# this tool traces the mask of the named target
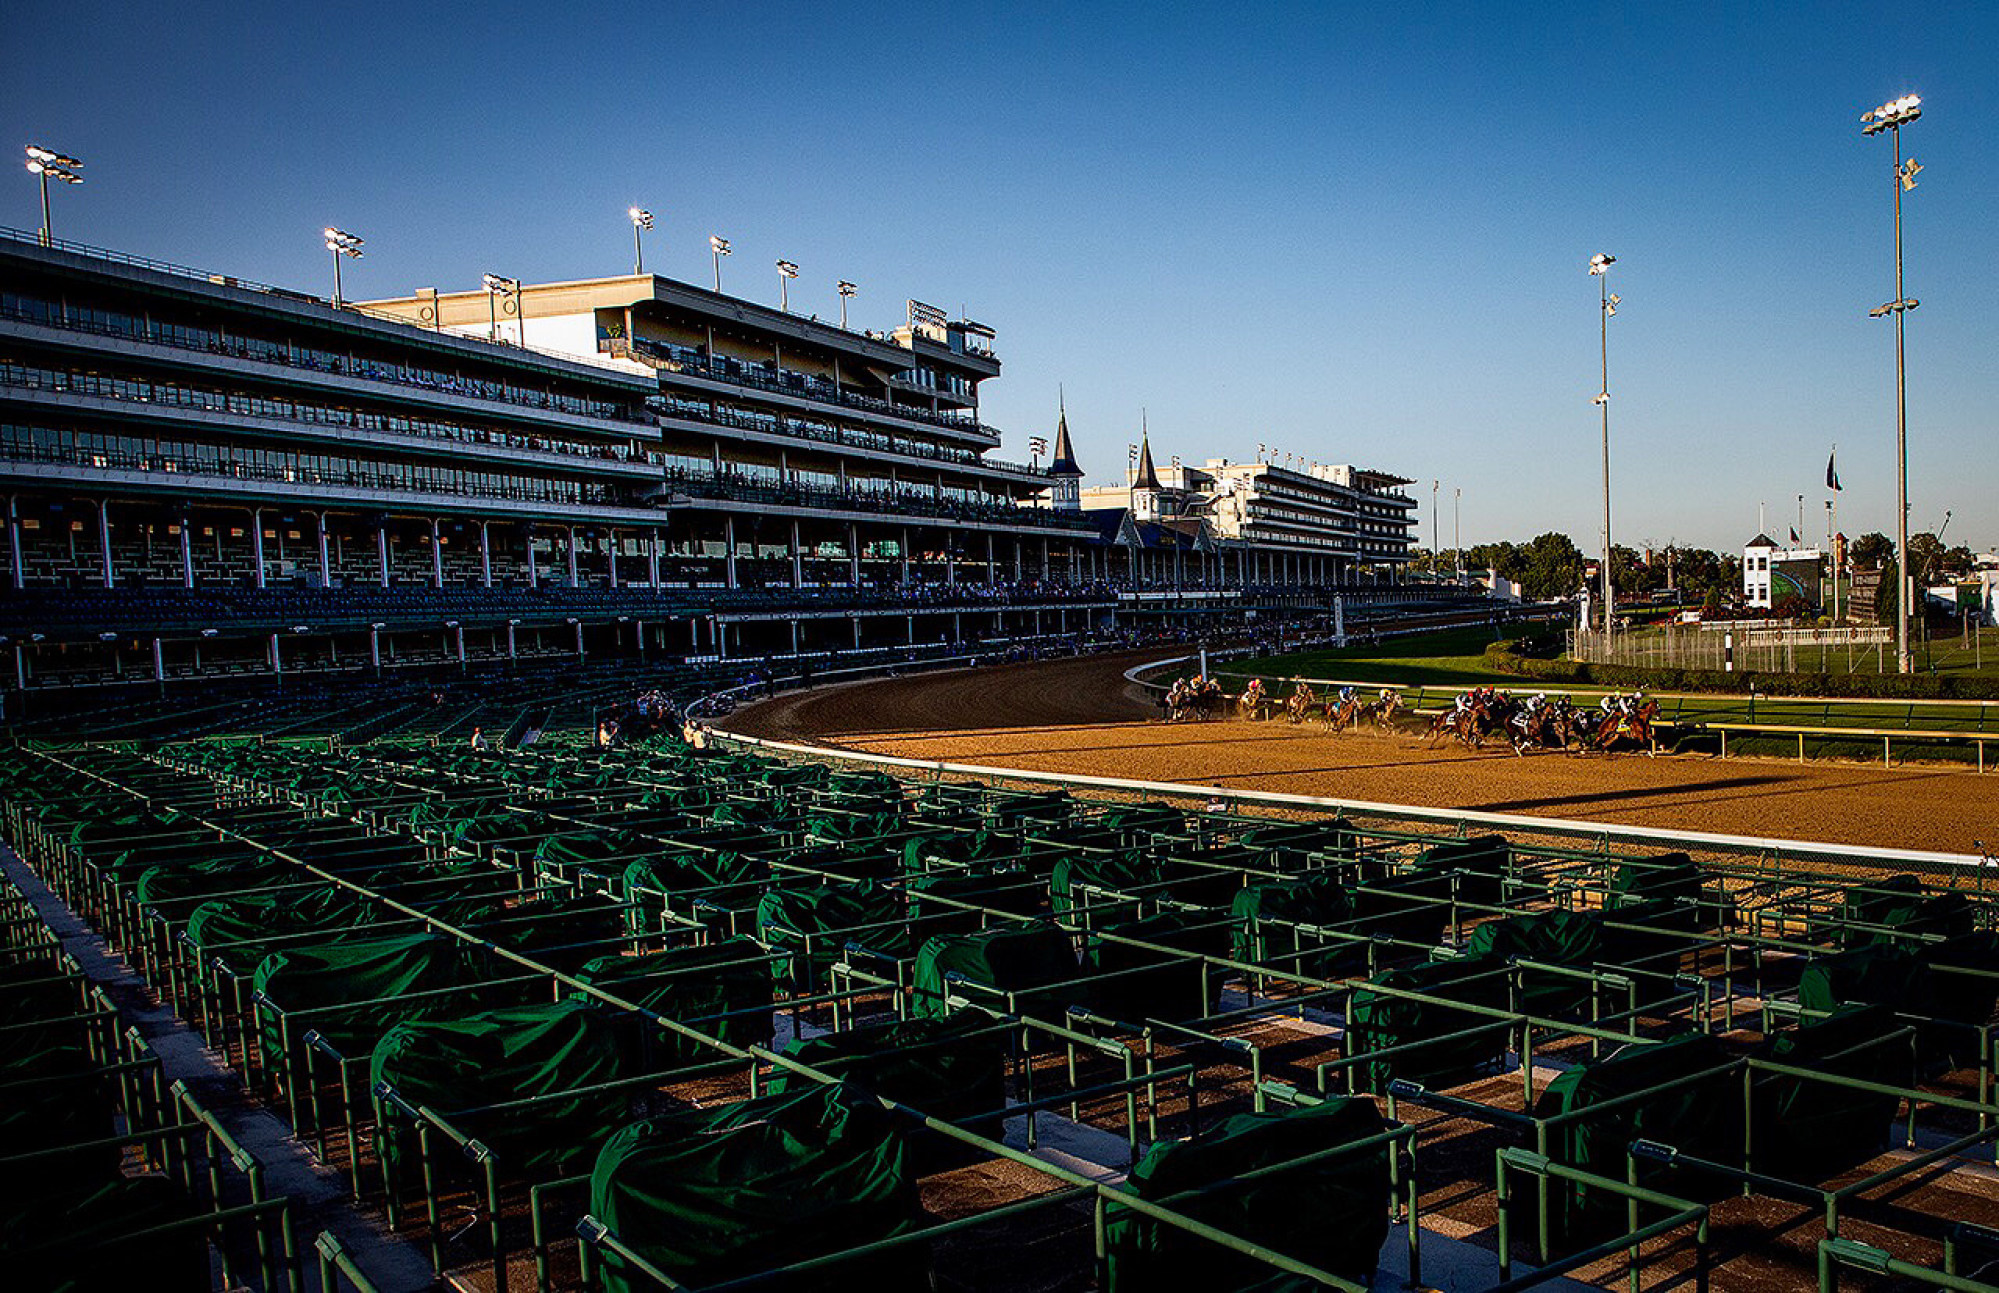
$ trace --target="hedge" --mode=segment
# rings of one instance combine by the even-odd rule
[[[1736,672],[1598,664],[1531,655],[1523,639],[1492,643],[1485,651],[1485,664],[1497,671],[1551,683],[1646,688],[1651,690],[1811,697],[1868,698],[1895,700],[1953,699],[1999,699],[1999,678],[1928,674],[1857,674]]]

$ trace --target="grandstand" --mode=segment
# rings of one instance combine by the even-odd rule
[[[382,704],[340,719],[316,702],[240,697],[207,716],[134,713],[119,740],[31,739],[0,759],[8,976],[4,1251],[27,1288],[144,1268],[152,1288],[272,1287],[410,1288],[383,1269],[412,1256],[453,1287],[529,1289],[723,1287],[1018,1289],[1521,1287],[1557,1279],[1753,1289],[1835,1283],[1844,1269],[1975,1291],[1999,1211],[1993,1086],[1999,947],[1993,900],[1947,857],[1591,836],[1587,824],[1546,822],[1497,834],[1442,812],[1251,815],[1180,797],[935,772],[726,741],[695,751],[669,730],[597,749],[587,719],[475,750],[466,724],[513,732],[537,693],[496,679],[472,707]],[[339,1180],[340,1206],[312,1208],[281,1188],[206,1087],[187,1082],[50,923],[66,907],[236,1076],[245,1108],[282,1118],[295,1147]],[[716,684],[691,672],[670,685],[673,711]]]
[[[1157,626],[1329,615],[1338,596],[1357,605],[1409,601],[1415,593],[1351,562],[1279,562],[1238,541],[1168,567],[1072,510],[1074,476],[992,457],[1001,433],[979,420],[979,385],[1000,373],[990,329],[911,303],[909,324],[884,334],[849,330],[653,275],[514,287],[509,294],[428,292],[364,306],[0,229],[0,485],[5,485],[8,576],[0,613],[6,691],[196,680],[218,676],[379,675],[400,669],[503,667],[545,658],[735,658],[1089,637],[1135,622]],[[1400,532],[1379,556],[1389,572],[1405,560]]]

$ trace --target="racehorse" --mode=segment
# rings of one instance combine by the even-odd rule
[[[1236,700],[1241,713],[1252,719],[1259,719],[1263,718],[1262,707],[1267,697],[1261,678],[1251,678]]]
[[[1642,748],[1649,758],[1656,755],[1657,741],[1654,723],[1660,707],[1656,700],[1648,699],[1628,714],[1620,712],[1607,715],[1597,726],[1593,745],[1605,754],[1614,753],[1620,744],[1628,744],[1634,748]]]
[[[1290,722],[1294,725],[1304,722],[1316,700],[1316,695],[1309,684],[1299,680],[1294,683],[1294,690],[1285,704]]]

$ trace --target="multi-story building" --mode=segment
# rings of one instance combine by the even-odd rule
[[[999,372],[988,329],[921,310],[887,336],[854,332],[652,276],[520,288],[506,296],[426,293],[364,308],[150,261],[0,234],[0,464],[8,499],[8,597],[0,628],[15,652],[16,678],[170,676],[219,666],[287,671],[584,651],[764,652],[1034,635],[1085,627],[1094,607],[1066,587],[1094,533],[1081,518],[1028,505],[1049,485],[1046,472],[989,458],[999,433],[977,421],[978,383]]]
[[[1396,584],[1409,562],[1415,500],[1400,490],[1411,480],[1384,472],[1345,466],[1314,466],[1304,471],[1260,461],[1244,463],[1215,458],[1198,468],[1177,463],[1157,469],[1147,441],[1142,443],[1127,486],[1083,489],[1083,507],[1099,518],[1099,531],[1125,555],[1122,567],[1142,582],[1183,581],[1190,576],[1209,585],[1343,587]]]

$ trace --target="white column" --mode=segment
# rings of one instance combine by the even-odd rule
[[[100,514],[100,539],[102,570],[102,585],[108,589],[114,587],[115,581],[108,517],[108,500],[101,500],[99,504]],[[259,584],[261,588],[261,574]]]
[[[535,549],[535,536],[533,523],[527,523],[522,526],[526,545],[528,578],[530,590],[538,588],[538,561]]]
[[[8,526],[10,546],[12,587],[17,590],[23,589],[25,573],[18,511],[18,498],[10,495],[8,499]],[[183,522],[182,533],[184,554],[186,546],[186,528]]]
[[[162,640],[156,636],[151,643],[154,676],[156,681],[161,682],[165,680]]]
[[[517,659],[516,626],[514,620],[508,620],[506,627],[507,654],[510,661]]]
[[[490,544],[490,524],[486,521],[480,521],[480,544],[482,575],[482,587],[491,588],[493,584]]]
[[[903,585],[907,585],[910,581],[910,534],[909,527],[902,527],[900,542],[900,580]]]
[[[259,590],[266,587],[265,555],[262,532],[261,509],[251,509],[252,522],[251,531],[254,564],[255,562],[254,584]]]
[[[615,529],[611,529],[608,534],[608,552],[607,571],[609,587],[614,590],[619,587],[617,566],[618,548],[619,541]]]
[[[739,588],[737,572],[736,531],[734,517],[729,515],[725,520],[725,577],[726,587],[732,590]]]
[[[369,630],[370,650],[370,660],[373,671],[379,674],[381,667],[380,638],[379,629],[371,625]]]
[[[579,586],[579,569],[575,526],[564,527],[568,587],[574,588]]]
[[[432,560],[432,587],[440,590],[443,585],[443,568],[441,550],[441,528],[439,518],[433,517],[430,521],[430,545]]]
[[[1024,578],[1024,541],[1016,535],[1013,542],[1013,577],[1016,584]]]
[[[322,588],[330,587],[331,580],[330,563],[330,551],[325,512],[316,513],[316,535]]]
[[[274,632],[269,635],[268,644],[269,665],[274,674],[282,674],[282,665],[280,639],[279,635]]]
[[[378,520],[378,558],[380,587],[387,588],[390,583],[390,573],[389,550],[386,527],[386,517]]]
[[[648,574],[650,586],[657,591],[660,583],[659,558],[659,532],[655,529],[648,533],[647,542]]]
[[[457,659],[461,666],[465,666],[467,659],[463,626],[461,624],[454,629],[455,647]]]
[[[789,554],[791,566],[791,584],[794,590],[803,586],[802,554],[799,522],[794,518],[790,523],[789,536]]]
[[[848,541],[850,572],[850,588],[859,589],[861,579],[859,541],[857,523],[848,522]],[[855,627],[858,634],[858,620]]]
[[[182,513],[179,520],[180,534],[180,550],[184,588],[194,589],[195,581],[191,549],[191,521],[188,513]],[[17,539],[16,567],[17,571],[17,580],[16,587],[20,587],[18,570],[19,564]]]

